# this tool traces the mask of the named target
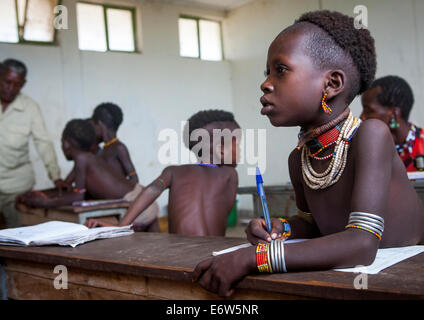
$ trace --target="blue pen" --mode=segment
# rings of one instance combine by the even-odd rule
[[[270,233],[272,228],[271,223],[270,216],[266,200],[266,198],[263,186],[263,180],[261,174],[261,173],[258,167],[256,167],[256,180],[258,193],[260,197],[262,205],[265,220],[268,233]]]

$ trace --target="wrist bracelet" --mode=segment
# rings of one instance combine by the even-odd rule
[[[287,220],[282,218],[279,218],[283,226],[283,231],[282,236],[286,239],[291,236],[291,227]]]

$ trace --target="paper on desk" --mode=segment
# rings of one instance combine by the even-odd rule
[[[238,249],[245,248],[251,246],[251,244],[250,243],[246,243],[244,244],[243,244],[225,249],[220,251],[216,251],[212,252],[212,255],[215,256],[227,253],[238,250]],[[308,239],[291,239],[293,240],[288,240],[284,242],[286,243],[292,243],[301,242],[306,240]]]
[[[373,263],[369,266],[352,268],[334,269],[335,271],[350,272],[358,273],[377,274],[382,270],[387,268],[399,262],[423,252],[424,252],[424,245],[418,245],[414,246],[409,246],[405,247],[393,248],[378,249],[376,257]]]
[[[50,221],[38,225],[0,230],[0,245],[15,245],[32,246],[53,245],[70,246],[74,247],[80,244],[97,239],[111,238],[125,236],[134,233],[131,225],[120,227],[102,227],[90,229],[83,225],[60,221]]]
[[[372,264],[368,266],[363,266],[354,268],[332,269],[336,271],[347,272],[359,273],[376,274],[382,270],[411,257],[424,252],[424,245],[417,245],[415,246],[409,246],[405,247],[393,248],[378,249],[375,260]],[[213,252],[212,253],[213,256],[224,254],[230,252],[243,248],[251,246],[250,242],[240,245],[228,248],[224,250]],[[286,244],[291,243],[300,242],[308,239],[294,239],[285,241]]]

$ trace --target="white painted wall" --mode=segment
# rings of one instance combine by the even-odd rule
[[[416,103],[411,114],[411,120],[424,127],[424,94],[423,90],[424,84],[424,1],[418,0],[397,1],[393,0],[367,0],[351,1],[329,0],[303,0],[299,1],[281,0],[256,0],[230,12],[224,22],[224,43],[227,59],[231,62],[234,109],[235,115],[243,128],[265,128],[267,132],[267,168],[263,176],[266,184],[281,184],[289,181],[287,160],[290,152],[296,145],[299,128],[278,128],[272,127],[266,117],[260,115],[260,85],[264,79],[263,73],[265,69],[267,51],[270,44],[280,31],[289,25],[304,12],[320,9],[335,10],[353,16],[353,6],[360,4],[365,5],[368,9],[369,28],[376,42],[378,68],[377,77],[392,74],[398,75],[406,79],[413,89]],[[246,165],[239,165],[240,185],[255,185],[254,177],[243,175]],[[356,98],[350,107],[358,117],[362,109],[359,98]],[[244,197],[239,203],[239,207],[251,207],[250,199]]]
[[[27,84],[22,91],[37,101],[41,106],[47,126],[54,142],[63,177],[72,169],[72,163],[65,160],[60,147],[60,136],[66,122],[75,117],[82,118],[90,117],[95,106],[101,102],[112,101],[120,105],[124,113],[124,120],[117,134],[129,149],[142,184],[149,184],[166,167],[158,162],[157,155],[160,145],[157,138],[160,130],[164,128],[172,128],[180,132],[180,123],[199,110],[213,108],[232,110],[232,95],[230,66],[228,61],[211,62],[179,57],[178,26],[178,18],[180,14],[199,16],[207,18],[222,19],[223,13],[218,11],[169,5],[154,4],[150,1],[119,1],[120,5],[137,7],[138,41],[141,53],[134,54],[79,51],[78,44],[75,11],[75,0],[66,0],[62,2],[69,10],[69,30],[58,31],[59,46],[49,46],[0,44],[0,60],[11,57],[24,61],[28,67],[29,71]],[[31,153],[36,173],[36,188],[52,187],[40,158],[30,143]],[[159,198],[159,204],[162,210],[167,203],[167,192]]]

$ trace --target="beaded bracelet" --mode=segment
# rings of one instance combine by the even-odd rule
[[[73,191],[74,193],[78,193],[81,194],[86,193],[86,189],[80,189],[74,188]]]
[[[166,184],[163,179],[159,178],[158,178],[154,181],[158,181],[162,186],[162,188],[164,191],[167,187]]]
[[[380,216],[374,214],[363,212],[350,212],[348,224],[345,228],[354,228],[363,230],[369,232],[374,235],[381,241],[384,230],[384,219]]]
[[[350,224],[345,227],[346,228],[355,228],[370,232],[371,233],[376,236],[380,241],[383,238],[378,233],[367,228],[362,226],[351,224]]]
[[[270,272],[268,256],[269,248],[269,244],[267,243],[259,243],[256,248],[256,261],[259,272]]]
[[[134,172],[130,172],[128,175],[128,177],[129,177],[133,176],[137,174],[136,171],[132,171]]]
[[[283,231],[282,236],[286,239],[291,236],[291,228],[289,223],[286,219],[280,218],[279,219],[282,223],[283,227]]]

